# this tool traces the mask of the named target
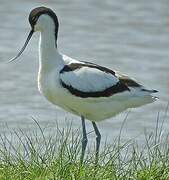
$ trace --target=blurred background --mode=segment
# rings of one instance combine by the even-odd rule
[[[21,128],[24,132],[36,130],[37,127],[31,118],[32,116],[39,122],[42,127],[46,127],[46,133],[50,132],[55,132],[56,128],[55,126],[57,122],[60,128],[64,127],[71,123],[73,128],[81,128],[81,123],[80,118],[69,113],[49,103],[38,91],[37,84],[38,62],[38,41],[39,35],[37,32],[33,37],[24,53],[17,62],[9,64],[6,63],[9,59],[16,55],[22,46],[30,30],[28,20],[28,16],[32,8],[43,5],[52,8],[56,13],[59,19],[60,24],[58,44],[60,52],[79,60],[89,61],[118,70],[136,79],[147,87],[158,90],[159,101],[137,109],[132,109],[128,115],[129,111],[124,112],[117,116],[99,123],[98,125],[102,134],[103,139],[107,139],[111,143],[115,137],[119,134],[120,128],[127,114],[128,116],[122,132],[122,140],[137,139],[141,142],[144,138],[145,129],[149,132],[154,131],[159,113],[160,124],[166,116],[163,126],[163,133],[169,132],[169,119],[165,113],[169,99],[169,4],[169,0],[144,0],[140,1],[130,0],[107,0],[103,1],[93,0],[24,0],[14,0],[12,1],[0,0],[0,100],[0,133],[4,133],[8,134],[11,130]],[[87,127],[89,133],[92,129],[91,122],[87,121]],[[90,133],[89,137],[94,139],[94,133]]]

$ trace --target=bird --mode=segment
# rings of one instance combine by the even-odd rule
[[[42,6],[32,9],[29,15],[29,21],[31,28],[30,32],[23,46],[17,55],[8,62],[14,62],[22,54],[31,38],[35,32],[40,32],[39,45],[39,60],[38,83],[38,88],[41,94],[46,97],[47,100],[53,104],[60,107],[69,112],[81,117],[82,129],[83,134],[82,139],[82,147],[80,161],[83,162],[88,141],[85,122],[88,120],[92,123],[96,137],[96,141],[95,162],[98,163],[101,137],[101,133],[100,133],[96,123],[115,116],[120,113],[130,108],[136,108],[153,102],[157,100],[157,98],[151,94],[158,92],[158,90],[148,89],[134,79],[115,70],[90,62],[77,60],[59,52],[57,40],[58,40],[58,34],[59,24],[58,17],[52,9],[47,7]]]

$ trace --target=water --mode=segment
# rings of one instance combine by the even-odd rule
[[[160,112],[160,120],[164,118],[164,112],[169,100],[169,20],[169,4],[168,0],[144,0],[140,1],[130,0],[109,0],[101,1],[95,0],[91,1],[75,0],[71,1],[65,0],[56,1],[52,0],[44,1],[32,0],[28,1],[14,0],[9,3],[7,0],[1,0],[0,13],[0,96],[0,133],[4,132],[8,134],[11,129],[22,128],[25,132],[35,130],[37,127],[30,117],[32,116],[36,118],[41,126],[48,127],[46,132],[54,132],[56,119],[60,127],[65,127],[71,120],[75,129],[81,127],[81,122],[78,117],[70,114],[61,109],[50,104],[38,91],[37,87],[38,57],[38,34],[34,35],[26,50],[18,62],[11,64],[4,63],[15,55],[23,44],[30,29],[27,18],[30,11],[33,7],[44,5],[53,8],[57,14],[60,22],[59,39],[59,48],[61,52],[77,59],[94,62],[123,72],[137,79],[148,87],[159,90],[159,95],[160,99],[156,103],[132,110],[129,114],[122,133],[122,139],[127,140],[133,138],[143,140],[145,128],[150,132],[154,130],[158,112]],[[109,142],[112,142],[114,138],[118,135],[123,121],[128,111],[118,116],[98,124],[102,135],[103,139],[108,137]],[[163,129],[166,134],[169,129],[169,120],[166,118]],[[88,133],[92,130],[91,123],[87,122]],[[90,137],[94,137],[93,133]]]

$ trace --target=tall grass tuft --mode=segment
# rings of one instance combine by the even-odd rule
[[[159,115],[157,118],[155,132],[150,133],[145,132],[145,143],[141,145],[134,141],[121,142],[121,135],[122,127],[120,133],[112,145],[105,144],[101,150],[99,160],[99,164],[95,167],[94,160],[95,156],[93,151],[88,151],[83,164],[80,163],[81,143],[81,131],[77,130],[73,131],[71,125],[61,130],[57,125],[55,134],[49,134],[45,133],[45,129],[42,128],[36,119],[33,119],[38,129],[37,131],[30,133],[23,132],[21,129],[11,132],[11,137],[1,134],[0,137],[0,180],[57,180],[61,179],[66,180],[123,180],[136,180],[134,179],[143,180],[151,180],[149,179],[165,180],[169,179],[169,135],[162,135],[163,123],[165,122],[159,123]]]

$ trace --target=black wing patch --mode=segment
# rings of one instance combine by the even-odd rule
[[[84,98],[95,97],[108,97],[113,95],[114,94],[126,91],[130,91],[130,90],[127,85],[120,81],[117,84],[105,89],[106,90],[91,92],[86,92],[79,90],[75,88],[70,85],[68,85],[61,80],[60,81],[61,85],[65,88],[72,94],[78,97]],[[63,68],[60,72],[61,74],[67,72],[74,71],[83,67],[86,67],[98,69],[103,72],[113,74],[111,75],[116,76],[114,71],[105,67],[101,66],[91,63],[85,62],[85,64],[79,63],[72,63],[64,66]]]
[[[102,91],[88,92],[81,91],[75,88],[70,85],[65,84],[64,82],[60,80],[61,85],[65,88],[72,94],[78,97],[84,98],[95,97],[108,97],[113,95],[114,94],[126,91],[130,91],[130,90],[126,85],[119,82],[117,84],[110,87]]]
[[[65,65],[61,71],[59,72],[61,73],[73,71],[77,69],[79,69],[83,67],[86,67],[93,68],[97,69],[106,73],[109,73],[115,76],[115,72],[112,70],[105,67],[101,66],[91,63],[84,63],[86,64],[78,63],[70,63],[72,64]]]
[[[119,77],[120,82],[127,85],[129,87],[140,87],[143,85],[141,85],[135,81],[127,77]]]

